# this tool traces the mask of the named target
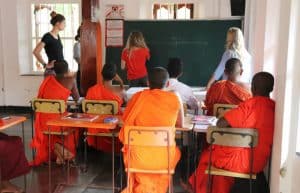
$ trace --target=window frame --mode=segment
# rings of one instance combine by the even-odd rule
[[[152,4],[152,19],[155,20],[194,20],[195,18],[195,9],[196,3],[192,2],[188,2],[184,3],[180,2],[168,3],[161,2],[157,2]],[[173,15],[172,18],[164,19],[159,19],[157,14],[158,10],[162,7],[166,7],[169,8],[166,10],[170,11],[170,7],[173,12],[172,15]],[[178,8],[181,4],[182,8],[184,6],[188,8],[190,5],[190,18],[180,19],[177,18],[177,12],[179,8]]]
[[[32,23],[36,21],[32,19],[32,5],[41,4],[48,4],[52,5],[57,4],[77,4],[79,13],[78,14],[79,19],[78,17],[79,25],[82,21],[81,15],[82,11],[82,7],[81,2],[80,0],[72,0],[68,1],[64,0],[56,0],[52,1],[48,0],[43,0],[39,1],[37,0],[33,0],[27,3],[30,4],[26,7],[29,14],[29,20],[28,24],[30,29],[28,29],[29,43],[30,44],[29,49],[29,60],[27,68],[29,70],[22,70],[20,74],[24,76],[41,76],[45,73],[42,71],[34,70],[35,61],[34,57],[35,57],[32,53],[33,50],[37,44],[34,44],[33,41],[39,40],[43,37],[37,37],[33,36],[33,30],[32,25],[35,25]],[[74,33],[74,37],[68,37],[60,36],[60,37],[63,43],[64,40],[74,40],[75,35]],[[76,33],[77,29],[74,31]],[[73,50],[71,50],[72,52],[73,54]],[[73,65],[74,61],[72,61]],[[65,50],[65,45],[64,48]]]

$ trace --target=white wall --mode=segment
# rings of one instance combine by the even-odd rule
[[[21,76],[19,74],[19,54],[18,50],[19,46],[18,37],[18,30],[25,30],[23,29],[17,29],[17,0],[4,1],[6,2],[0,7],[1,11],[1,15],[0,28],[2,29],[2,33],[1,38],[3,47],[2,52],[3,59],[0,68],[4,69],[3,79],[4,77],[4,99],[5,105],[24,106],[29,104],[28,102],[36,95],[39,85],[43,77]]]
[[[300,71],[300,57],[299,53],[300,45],[300,2],[297,0],[290,0],[282,2],[281,0],[280,9],[282,13],[281,22],[285,23],[289,23],[289,25],[280,25],[280,32],[286,36],[280,36],[278,44],[280,49],[278,52],[278,60],[279,62],[284,60],[285,64],[281,69],[285,67],[285,79],[280,78],[285,89],[284,104],[282,114],[282,121],[278,123],[278,128],[282,128],[281,149],[281,154],[278,156],[279,168],[285,171],[285,175],[281,175],[280,178],[276,179],[275,183],[279,182],[279,188],[280,192],[289,193],[299,192],[300,186],[299,182],[300,174],[300,156],[296,154],[296,146],[300,141],[297,141],[297,133],[299,136],[300,128],[300,89],[299,85],[300,79],[299,75]],[[281,50],[285,50],[283,54]]]
[[[106,5],[111,4],[123,4],[125,8],[125,19],[130,19],[134,20],[139,19],[152,19],[152,8],[153,4],[158,3],[182,3],[182,0],[99,0],[100,4],[100,16],[99,14],[100,21],[104,21],[105,9]],[[217,19],[227,18],[231,16],[230,5],[230,0],[184,0],[185,3],[194,3],[194,19],[208,19],[212,18]]]
[[[0,106],[3,105],[4,105],[4,91],[3,93],[4,85],[4,79],[3,75],[4,77],[3,70],[3,59],[2,52],[0,51]],[[0,50],[2,50],[3,50],[2,39],[2,28],[0,27]],[[1,8],[0,10],[0,25],[1,27]]]
[[[30,28],[28,20],[28,13],[26,9],[28,9],[31,2],[53,2],[53,0],[11,0],[2,2],[0,8],[0,27],[3,33],[0,36],[3,45],[3,49],[0,49],[0,69],[4,68],[3,80],[4,78],[4,101],[2,102],[0,94],[0,105],[27,106],[29,101],[37,94],[38,88],[43,78],[40,76],[20,76],[21,68],[24,72],[30,62],[31,52],[31,46],[28,40],[29,36]],[[125,4],[125,13],[126,19],[151,19],[152,7],[153,2],[183,2],[179,0],[109,0],[100,0],[100,9],[99,18],[103,27],[105,4]],[[195,17],[200,19],[211,18],[227,18],[230,14],[229,0],[187,0],[187,2],[195,3]],[[54,0],[54,2],[74,2],[74,0]],[[29,50],[23,53],[23,48]],[[20,10],[26,11],[21,13]],[[22,47],[21,52],[18,50]],[[1,55],[3,56],[1,62]]]
[[[248,2],[248,8],[246,12],[246,18],[247,34],[249,42],[250,51],[254,52],[254,59],[256,63],[256,71],[263,70],[271,72],[275,75],[275,89],[273,95],[276,101],[276,107],[275,128],[272,159],[271,178],[271,192],[276,193],[280,192],[285,193],[294,193],[299,192],[300,186],[299,181],[300,175],[299,171],[300,157],[296,155],[297,127],[299,133],[299,105],[300,89],[299,85],[300,61],[299,54],[296,53],[299,50],[300,38],[299,24],[300,20],[299,14],[300,8],[299,0],[252,0]],[[285,175],[281,176],[280,171],[286,171]]]

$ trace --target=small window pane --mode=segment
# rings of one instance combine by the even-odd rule
[[[73,58],[73,46],[75,42],[74,38],[72,39],[62,39],[62,41],[64,48],[64,55],[65,59],[68,63],[69,65],[69,69],[72,71],[77,71],[78,67],[77,64]]]
[[[157,10],[157,19],[169,19],[170,17],[170,15],[168,14],[170,14],[168,9],[164,8],[166,7],[161,7],[161,8]]]
[[[185,5],[184,7],[178,8],[176,14],[177,12],[176,18],[179,19],[192,19],[190,18],[191,12],[190,8],[189,10]]]

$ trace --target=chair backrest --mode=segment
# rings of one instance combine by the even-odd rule
[[[34,112],[46,113],[50,113],[61,114],[65,112],[66,110],[66,105],[64,100],[60,100],[44,99],[43,99],[36,98],[32,100],[32,108]]]
[[[209,127],[207,133],[207,142],[210,144],[214,145],[218,145],[234,147],[245,147],[247,148],[256,147],[258,142],[258,133],[256,129],[248,128],[227,128]]]
[[[132,126],[125,126],[124,131],[125,136],[125,140],[124,144],[132,146],[139,146],[158,147],[162,147],[175,146],[175,128],[169,127],[152,127]]]
[[[117,101],[109,100],[83,100],[82,105],[82,109],[84,113],[94,114],[103,115],[103,114],[114,115],[118,113],[118,103]]]
[[[214,104],[214,108],[213,115],[217,117],[218,118],[223,117],[225,113],[226,112],[232,109],[237,108],[237,105],[227,104]]]

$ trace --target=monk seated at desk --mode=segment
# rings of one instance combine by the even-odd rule
[[[115,65],[111,64],[107,64],[103,66],[102,72],[103,82],[96,85],[88,89],[87,96],[86,94],[86,99],[91,100],[108,100],[117,101],[118,105],[118,114],[120,115],[122,114],[121,107],[122,103],[123,105],[123,99],[122,91],[118,90],[112,85],[112,81],[118,77],[117,74],[117,70]],[[87,137],[88,145],[93,147],[94,148],[108,153],[112,151],[112,141],[111,137],[98,137],[91,136]],[[108,130],[98,129],[89,128],[88,131],[90,133],[109,132]],[[120,143],[117,142],[117,147],[116,149],[120,150]],[[121,83],[121,88],[122,86],[122,81]]]
[[[129,102],[123,116],[124,126],[138,126],[157,127],[161,126],[170,127],[175,127],[176,121],[181,127],[183,118],[182,103],[179,96],[178,96],[172,92],[164,91],[168,78],[168,72],[163,68],[157,67],[149,71],[149,83],[150,89],[149,89],[136,93]],[[146,192],[157,193],[166,193],[169,183],[169,177],[171,176],[160,174],[131,173],[130,181],[131,186],[124,189],[123,193],[142,193]],[[131,150],[130,154],[131,158],[130,162],[133,167],[136,165],[141,166],[146,169],[149,168],[156,168],[167,161],[165,157],[166,151],[165,147],[131,147]],[[180,158],[180,151],[176,146],[172,146],[170,156],[170,170],[174,169]],[[125,145],[122,150],[124,155],[124,159],[125,167],[127,164],[127,159],[128,147]],[[124,128],[122,128],[119,135],[120,140],[123,144],[126,138]]]
[[[45,78],[40,87],[37,97],[41,99],[67,100],[71,93],[73,86],[76,73],[69,72],[68,65],[66,61],[56,61],[54,64],[54,69],[56,76],[51,75]],[[31,144],[32,148],[36,149],[36,155],[33,161],[32,165],[40,165],[40,164],[48,161],[48,135],[43,134],[43,132],[48,130],[47,121],[59,118],[62,115],[50,113],[36,113],[35,118],[35,135]],[[74,158],[76,150],[76,143],[75,145],[76,138],[75,134],[71,135],[64,136],[64,145],[62,141],[61,136],[57,135],[51,135],[51,152],[56,158],[56,163],[60,165],[64,163],[66,160],[70,160]],[[51,131],[61,131],[61,127],[51,127]],[[66,131],[69,129],[65,128],[63,129]],[[63,146],[65,147],[63,151]]]
[[[23,192],[20,188],[10,183],[9,180],[26,174],[30,171],[30,168],[27,160],[25,155],[23,143],[21,138],[16,136],[9,136],[5,134],[1,133],[0,134],[0,192],[3,193],[19,193]]]
[[[226,62],[225,67],[224,73],[227,75],[228,79],[219,81],[213,85],[212,85],[208,91],[206,96],[205,105],[207,109],[208,110],[207,115],[213,115],[213,112],[214,104],[231,104],[238,105],[251,97],[250,91],[248,91],[246,85],[242,83],[238,82],[239,79],[242,75],[243,70],[242,69],[242,65],[240,60],[235,58],[231,58],[233,59],[230,59]]]
[[[274,122],[275,102],[270,99],[270,93],[273,91],[274,79],[272,75],[266,72],[260,72],[253,77],[251,89],[254,97],[239,105],[239,107],[228,112],[217,122],[217,126],[222,128],[226,127],[241,128],[253,128],[257,129],[259,134],[257,147],[254,148],[253,172],[258,173],[262,171],[267,164],[271,151],[274,128]],[[249,162],[250,156],[250,148],[239,148],[219,146],[212,146],[212,166],[222,169],[242,173],[248,173],[250,166]],[[204,173],[208,166],[209,154],[208,150],[206,150],[202,153],[196,173],[197,179],[195,182],[194,174],[189,178],[190,185],[183,184],[184,188],[189,192],[193,192],[192,190],[196,188],[197,192],[195,193],[205,193],[207,187],[208,175]],[[212,193],[229,193],[234,182],[234,178],[221,176],[212,176]]]

